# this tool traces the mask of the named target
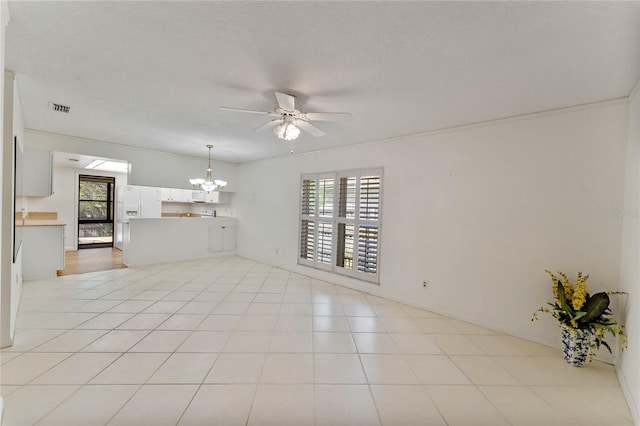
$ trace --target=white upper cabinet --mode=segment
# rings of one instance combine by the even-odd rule
[[[171,202],[185,202],[185,193],[188,190],[173,188],[161,188],[161,200]]]
[[[230,203],[230,197],[231,197],[230,193],[215,191],[209,191],[205,192],[205,196],[204,203],[226,204]]]
[[[23,157],[23,174],[22,195],[29,196],[51,196],[53,193],[53,156],[51,151],[29,148],[25,147]]]
[[[169,202],[188,203],[201,202],[215,204],[227,204],[231,202],[231,194],[227,192],[194,190],[170,188],[161,188],[161,200],[164,202]]]

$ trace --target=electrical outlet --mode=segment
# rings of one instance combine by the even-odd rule
[[[424,282],[423,280],[423,288],[426,288],[424,289],[428,288],[429,283],[426,279]]]

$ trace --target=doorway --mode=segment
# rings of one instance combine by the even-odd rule
[[[112,247],[114,243],[114,207],[115,177],[110,177],[87,175],[79,175],[78,204],[78,249]]]

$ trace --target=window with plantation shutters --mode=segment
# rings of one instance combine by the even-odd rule
[[[301,179],[300,242],[299,259],[297,263],[377,283],[379,271],[379,247],[382,177],[382,169],[356,170],[313,175],[303,175]]]

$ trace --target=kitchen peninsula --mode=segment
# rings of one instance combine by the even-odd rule
[[[162,217],[160,218],[131,218],[124,222],[123,249],[123,263],[130,267],[134,267],[152,264],[235,254],[236,246],[236,235],[237,219],[232,217]]]

